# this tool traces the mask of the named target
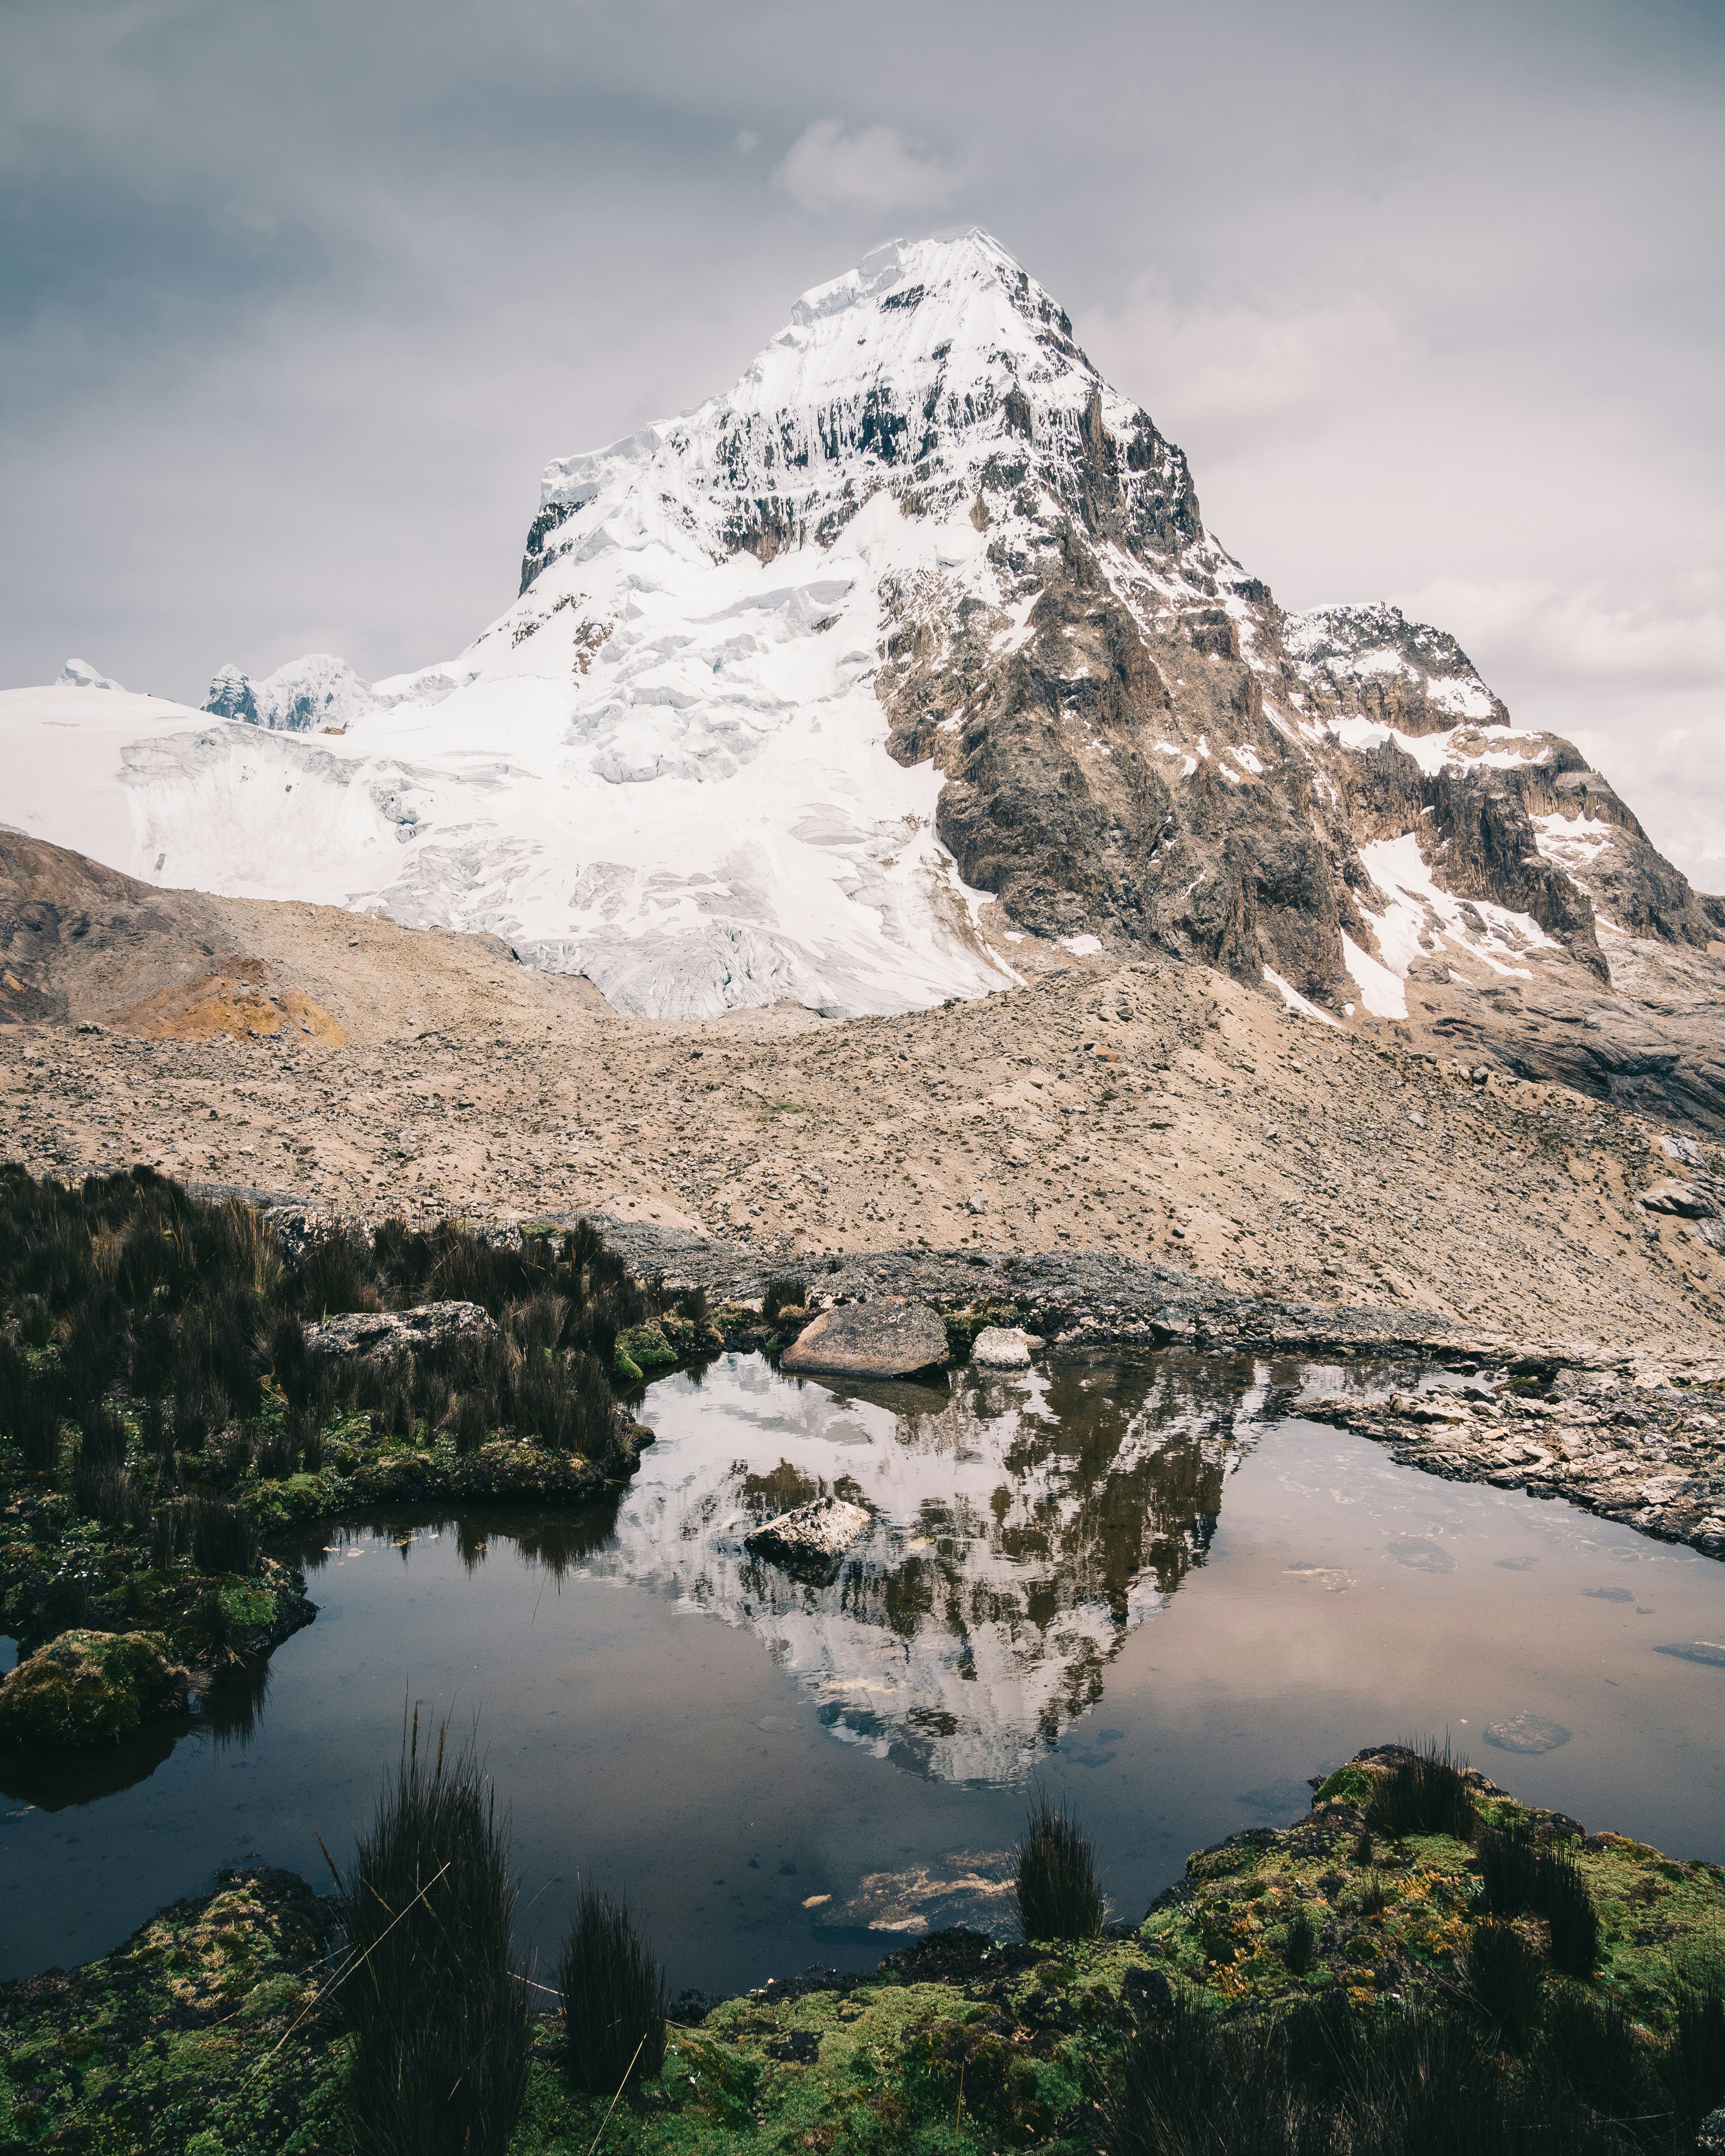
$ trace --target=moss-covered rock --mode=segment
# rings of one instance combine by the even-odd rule
[[[1388,1994],[1409,2003],[1430,2004],[1445,1993],[1483,1909],[1477,1847],[1446,1832],[1387,1836],[1367,1826],[1373,1794],[1399,1756],[1394,1748],[1376,1748],[1337,1770],[1317,1788],[1311,1815],[1286,1829],[1250,1829],[1189,1857],[1184,1881],[1158,1899],[1140,1933],[1168,1975],[1229,2010],[1254,2004],[1280,2012],[1301,1995],[1338,1984],[1360,2005]],[[1481,1829],[1515,1832],[1565,1853],[1579,1869],[1599,1920],[1599,1962],[1587,1989],[1655,2030],[1668,2025],[1686,1972],[1725,1969],[1725,1871],[1703,1863],[1681,1864],[1614,1833],[1587,1835],[1574,1820],[1522,1804],[1476,1770],[1466,1770]],[[1309,1933],[1309,1955],[1295,1944],[1297,1930]]]
[[[351,2145],[340,2102],[347,2040],[310,2015],[328,1975],[322,1955],[337,1925],[336,1905],[293,1875],[258,1866],[219,1873],[215,1893],[172,1905],[109,1956],[74,1970],[0,1986],[6,2043],[0,2053],[0,2144],[15,2148],[148,2152],[148,2156],[301,2156]]]
[[[75,1750],[121,1742],[150,1717],[183,1703],[187,1673],[170,1661],[162,1635],[145,1631],[121,1635],[69,1630],[28,1656],[0,1685],[0,1743],[18,1748]]]
[[[618,1335],[616,1346],[619,1366],[625,1360],[636,1368],[638,1373],[674,1367],[680,1359],[678,1350],[667,1337],[661,1322],[653,1321],[628,1329]]]
[[[664,1314],[656,1321],[661,1332],[682,1362],[691,1362],[711,1357],[722,1351],[724,1337],[710,1318],[698,1322],[678,1312]]]
[[[1319,1804],[1338,1803],[1348,1804],[1363,1810],[1370,1800],[1376,1779],[1368,1767],[1352,1762],[1329,1775],[1318,1788],[1315,1801]]]

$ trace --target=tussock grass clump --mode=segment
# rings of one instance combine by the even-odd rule
[[[1478,1837],[1484,1901],[1492,1914],[1508,1918],[1529,1912],[1545,1917],[1549,1929],[1551,1964],[1561,1974],[1584,1979],[1592,1975],[1599,1958],[1600,1929],[1597,1913],[1582,1870],[1566,1851],[1538,1845],[1528,1829],[1486,1830]]]
[[[1447,1834],[1463,1842],[1472,1841],[1478,1820],[1474,1795],[1465,1777],[1466,1762],[1453,1757],[1448,1742],[1429,1741],[1403,1751],[1378,1779],[1368,1808],[1368,1825],[1375,1834],[1395,1840],[1414,1834]]]
[[[1556,2080],[1508,2076],[1466,2025],[1434,2013],[1361,2015],[1337,1998],[1304,2004],[1278,2020],[1221,2019],[1186,1994],[1176,1994],[1170,2006],[1134,2027],[1103,2103],[1110,2156],[1527,2156],[1562,2150],[1564,2156],[1631,2156],[1635,2144]]]
[[[471,1751],[450,1755],[440,1727],[434,1752],[421,1752],[416,1715],[401,1765],[386,1789],[344,1883],[350,1971],[339,1992],[354,2039],[346,2103],[356,2146],[366,2156],[504,2156],[524,2106],[531,2037],[526,1988],[509,1965],[510,1933],[516,1899],[508,1870],[508,1836]]]
[[[92,1463],[81,1455],[73,1468],[71,1493],[74,1508],[78,1514],[117,1531],[141,1530],[150,1525],[151,1493],[120,1468],[99,1459]]]
[[[765,1285],[761,1304],[763,1320],[772,1321],[786,1310],[801,1310],[806,1306],[807,1286],[802,1280],[787,1276],[770,1279]]]
[[[1711,2111],[1725,2105],[1725,1970],[1716,1968],[1684,1986],[1676,2000],[1674,2034],[1661,2061],[1662,2076],[1680,2131],[1692,2137]]]
[[[490,1238],[447,1220],[427,1232],[387,1221],[372,1240],[347,1227],[285,1241],[263,1215],[239,1204],[207,1204],[149,1169],[68,1185],[36,1179],[14,1166],[0,1168],[0,1429],[35,1472],[64,1472],[64,1424],[79,1424],[85,1510],[97,1517],[125,1512],[121,1496],[95,1471],[126,1466],[129,1436],[114,1401],[123,1398],[140,1424],[140,1450],[163,1495],[184,1479],[224,1488],[252,1477],[276,1481],[321,1463],[321,1432],[336,1412],[367,1411],[374,1439],[423,1443],[452,1428],[463,1453],[508,1430],[615,1471],[621,1459],[615,1400],[608,1377],[619,1335],[671,1307],[662,1282],[639,1283],[586,1223],[566,1233]],[[329,1358],[311,1353],[305,1328],[335,1313],[402,1308],[438,1300],[476,1301],[497,1322],[498,1333],[387,1356]],[[197,1472],[180,1475],[181,1456],[196,1456]]]
[[[1303,1975],[1310,1970],[1314,1962],[1320,1938],[1320,1928],[1312,1910],[1303,1905],[1294,1912],[1286,1928],[1284,1955],[1287,1967],[1295,1975]]]
[[[1543,2004],[1543,1960],[1537,1947],[1507,1921],[1487,1917],[1473,1928],[1465,1954],[1462,1974],[1467,1995],[1481,2020],[1502,2041],[1517,2047],[1524,2045],[1540,2021]]]
[[[1597,2110],[1609,2118],[1653,2121],[1663,2107],[1654,2048],[1637,2033],[1631,2015],[1618,2003],[1593,1997],[1578,1985],[1554,1985],[1547,1997],[1536,2061],[1545,2074],[1571,2087]]]
[[[662,2069],[666,2044],[666,1999],[663,1968],[644,1944],[624,1901],[588,1887],[581,1892],[560,1953],[557,1979],[565,2020],[564,2057],[567,2073],[576,2087],[593,2096],[611,2096],[621,2087],[655,2078]]]
[[[201,1573],[246,1575],[257,1569],[260,1549],[259,1536],[253,1522],[235,1507],[217,1500],[196,1502],[190,1509],[191,1548],[194,1561]]]
[[[1561,1974],[1583,1980],[1592,1976],[1599,1959],[1600,1922],[1584,1875],[1572,1856],[1562,1851],[1543,1851],[1535,1907],[1548,1920],[1552,1965]]]
[[[1092,1938],[1101,1932],[1106,1918],[1106,1905],[1097,1879],[1088,1838],[1065,1810],[1052,1806],[1045,1794],[1038,1796],[1028,1816],[1025,1839],[1019,1845],[1015,1892],[1019,1922],[1027,1941],[1073,1941]]]
[[[151,1559],[158,1570],[189,1557],[201,1573],[246,1577],[257,1569],[261,1548],[258,1528],[247,1515],[227,1502],[200,1497],[175,1499],[159,1507],[151,1524]]]

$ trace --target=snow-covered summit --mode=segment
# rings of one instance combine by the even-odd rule
[[[65,662],[54,685],[126,693],[117,680],[102,675],[87,661],[77,657],[69,657]]]
[[[1389,1015],[1437,930],[1402,937],[1376,900],[1415,892],[1488,988],[1503,966],[1495,906],[1526,950],[1567,950],[1602,971],[1585,886],[1606,894],[1613,915],[1691,943],[1713,932],[1673,870],[1610,868],[1641,841],[1622,811],[1611,845],[1546,830],[1553,816],[1620,816],[1604,783],[1575,793],[1583,759],[1555,737],[1512,736],[1507,713],[1452,639],[1385,605],[1289,614],[1205,530],[1185,459],[1141,407],[1101,379],[1056,300],[983,232],[943,241],[895,242],[808,293],[723,397],[547,468],[516,598],[454,658],[367,685],[333,656],[311,654],[257,683],[226,669],[192,726],[169,731],[163,715],[100,769],[89,744],[113,738],[116,697],[83,688],[29,693],[30,770],[62,777],[29,810],[33,827],[146,877],[259,896],[311,897],[506,937],[528,963],[587,973],[624,1010],[682,1018],[790,998],[834,1015],[905,1009],[1006,985],[1026,930],[1080,952],[1168,947],[1346,1011],[1368,960]],[[130,834],[122,855],[86,843],[85,828]]]
[[[983,475],[1006,469],[1031,444],[1072,469],[1043,507],[1078,506],[1086,471],[1106,459],[1104,434],[1124,438],[1131,491],[1160,536],[1201,536],[1185,460],[1158,436],[1147,413],[1111,391],[1073,339],[1069,316],[988,234],[976,228],[956,240],[889,243],[842,277],[811,289],[726,395],[603,449],[549,465],[523,562],[523,593],[555,562],[578,567],[614,547],[655,543],[719,561],[745,549],[763,562],[792,546],[831,547],[872,495],[885,490],[907,515],[937,521],[977,508]]]
[[[255,684],[233,664],[221,667],[213,680],[203,709],[214,716],[238,719],[270,729],[297,732],[316,730],[340,731],[373,706],[372,693],[344,660],[329,654],[310,654],[286,664]]]

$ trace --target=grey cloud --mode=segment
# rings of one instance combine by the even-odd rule
[[[0,361],[8,387],[0,449],[1,681],[49,680],[73,650],[108,673],[196,701],[221,659],[260,675],[304,649],[337,649],[370,676],[455,650],[506,600],[544,460],[607,440],[723,388],[810,284],[834,275],[893,228],[985,223],[1067,304],[1100,362],[1189,450],[1208,516],[1289,603],[1451,592],[1456,630],[1521,717],[1586,727],[1661,840],[1697,865],[1717,839],[1686,767],[1725,722],[1725,668],[1688,626],[1717,606],[1695,579],[1721,563],[1720,280],[1712,276],[1722,36],[1717,10],[1673,4],[1218,7],[879,4],[864,18],[816,18],[787,0],[602,0],[239,6],[217,0],[14,0],[0,26]],[[1661,622],[1693,654],[1692,674],[1571,664],[1557,593],[1589,592],[1611,619]]]

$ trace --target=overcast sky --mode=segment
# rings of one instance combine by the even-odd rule
[[[367,679],[453,654],[509,601],[546,459],[602,444],[728,386],[805,286],[839,273],[881,238],[984,225],[1066,305],[1092,357],[1189,452],[1209,526],[1290,606],[1388,597],[1455,632],[1519,721],[1568,732],[1613,778],[1663,847],[1706,888],[1725,889],[1725,547],[1722,547],[1721,124],[1725,13],[1716,0],[1289,6],[875,0],[867,9],[736,0],[8,0],[0,20],[1,684],[48,680],[73,652],[127,684],[197,703],[223,662],[259,674],[308,649],[341,653]]]

